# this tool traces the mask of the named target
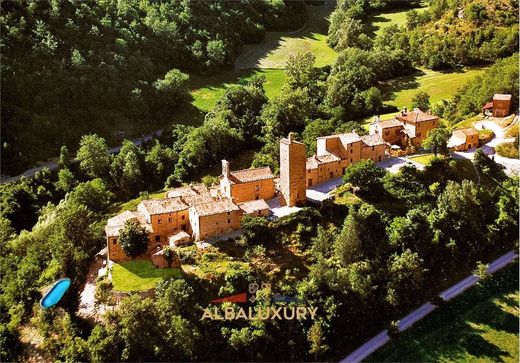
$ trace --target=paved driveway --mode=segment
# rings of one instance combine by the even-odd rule
[[[424,165],[413,160],[405,157],[390,157],[376,164],[378,167],[383,168],[393,174],[397,173],[400,169],[406,165],[411,166],[415,166],[419,170],[423,170],[425,166]]]

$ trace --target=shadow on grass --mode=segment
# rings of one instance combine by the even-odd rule
[[[449,361],[474,360],[500,362],[510,358],[518,359],[517,340],[510,337],[518,335],[518,317],[506,310],[517,310],[518,301],[510,296],[514,294],[518,295],[518,262],[497,273],[492,279],[475,287],[446,304],[382,349],[369,357],[368,361]],[[503,333],[509,334],[509,338],[504,338]],[[501,346],[497,345],[500,341]]]

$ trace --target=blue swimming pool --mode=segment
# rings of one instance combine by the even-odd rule
[[[64,278],[55,282],[51,288],[40,301],[40,305],[44,308],[47,309],[57,304],[61,299],[70,286],[71,282],[70,278]]]

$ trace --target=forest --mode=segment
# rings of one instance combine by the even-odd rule
[[[266,29],[298,28],[301,10],[298,3],[267,1],[263,10],[249,2],[68,2],[2,2],[2,29],[4,35],[2,74],[2,164],[22,162],[21,146],[38,156],[45,142],[51,142],[59,153],[58,170],[43,169],[33,177],[0,186],[0,234],[2,282],[0,286],[0,361],[16,360],[23,351],[21,335],[26,327],[33,327],[43,339],[42,347],[48,359],[66,361],[158,361],[162,360],[293,361],[336,360],[381,328],[395,328],[395,320],[502,252],[518,248],[518,178],[507,177],[500,166],[479,151],[473,162],[437,157],[422,171],[407,167],[392,175],[367,161],[353,165],[344,174],[345,188],[356,187],[359,202],[347,205],[331,201],[319,207],[309,205],[299,213],[270,222],[260,219],[244,219],[244,236],[214,247],[204,255],[191,247],[180,253],[182,263],[208,265],[225,261],[229,268],[208,280],[189,274],[159,283],[154,300],[131,296],[106,315],[104,322],[94,325],[77,317],[78,295],[93,257],[105,244],[103,227],[121,203],[191,181],[215,182],[215,176],[207,173],[223,159],[254,149],[253,167],[266,165],[278,172],[278,140],[292,131],[306,145],[310,156],[315,150],[315,137],[345,131],[366,132],[357,119],[393,109],[383,104],[379,82],[408,73],[423,62],[424,43],[417,52],[404,51],[412,30],[389,27],[372,41],[346,45],[349,20],[334,14],[329,31],[331,45],[341,49],[336,63],[329,67],[316,68],[313,54],[302,54],[289,58],[282,94],[272,99],[266,98],[262,76],[229,88],[200,126],[173,124],[160,136],[139,146],[126,139],[117,153],[109,153],[110,138],[101,137],[103,128],[118,117],[148,127],[183,105],[189,73],[208,74],[230,65],[243,43],[259,40]],[[250,281],[270,281],[276,291],[299,298],[318,308],[317,321],[230,322],[220,326],[199,319],[210,298],[243,292]],[[452,58],[453,66],[483,62],[494,62],[482,76],[461,89],[454,99],[431,106],[451,124],[478,113],[483,102],[496,92],[518,93],[518,53],[510,49],[509,36],[489,38],[504,45],[505,52],[483,59],[474,51],[484,43],[467,43],[470,57]],[[514,3],[503,10],[486,7],[481,19],[451,17],[453,22],[480,24],[468,28],[470,38],[496,18],[501,19],[493,33],[516,30],[507,16],[517,19]],[[72,288],[56,310],[42,311],[38,304],[42,288],[61,276],[72,277]],[[448,20],[454,10],[452,1],[434,0],[412,32],[424,31]],[[373,1],[339,1],[336,13],[346,12],[349,19],[362,10],[372,11],[385,4]],[[225,44],[226,56],[212,64],[208,53],[219,54],[219,40]],[[47,85],[54,84],[53,92],[46,92]],[[428,96],[416,99],[427,104]],[[363,28],[356,37],[363,39]]]
[[[123,135],[128,137],[162,127],[175,119],[172,115],[187,105],[187,83],[190,74],[211,74],[231,67],[243,44],[261,41],[266,30],[297,29],[303,23],[303,3],[298,1],[185,1],[165,2],[132,0],[70,1],[8,0],[1,3],[2,61],[1,68],[2,114],[2,173],[20,172],[31,163],[58,155],[60,145],[75,146],[84,133],[100,133],[112,143]]]

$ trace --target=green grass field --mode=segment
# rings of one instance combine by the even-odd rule
[[[161,269],[155,268],[151,261],[147,260],[135,260],[133,261],[125,262],[120,264],[114,263],[112,270],[112,278],[113,290],[121,292],[143,291],[153,288],[158,282],[164,278],[174,277],[179,278],[181,277],[181,273],[179,269],[170,269],[172,268]]]
[[[444,99],[451,99],[455,94],[463,85],[476,76],[483,73],[486,68],[466,68],[460,71],[448,72],[440,72],[426,69],[422,69],[413,75],[395,78],[384,83],[382,89],[385,101],[389,104],[397,106],[398,108],[407,107],[411,108],[412,99],[417,92],[422,91],[427,92],[430,96],[430,103],[434,104]]]
[[[306,5],[306,11],[307,17],[306,22],[302,29],[291,32],[268,32],[262,42],[258,44],[246,45],[235,63],[235,69],[252,69],[256,68],[279,69],[283,69],[289,57],[301,53],[312,52],[316,57],[316,65],[319,67],[332,64],[337,57],[337,52],[327,45],[328,24],[328,18],[334,9],[334,2],[329,2],[324,5],[318,6]]]
[[[368,29],[367,33],[369,37],[373,39],[378,35],[382,33],[383,29],[390,25],[395,24],[401,26],[406,24],[406,13],[411,9],[396,9],[396,10],[375,14],[367,18],[366,25]],[[427,9],[426,5],[415,9],[419,12],[421,12]]]
[[[430,154],[425,154],[414,156],[408,157],[414,161],[424,165],[428,165],[433,158],[434,158],[434,154]]]
[[[518,306],[519,297],[518,286],[518,262],[495,275],[481,286],[475,287],[441,307],[409,330],[366,359],[366,361],[433,362],[518,362],[519,358],[518,339],[519,315]]]

